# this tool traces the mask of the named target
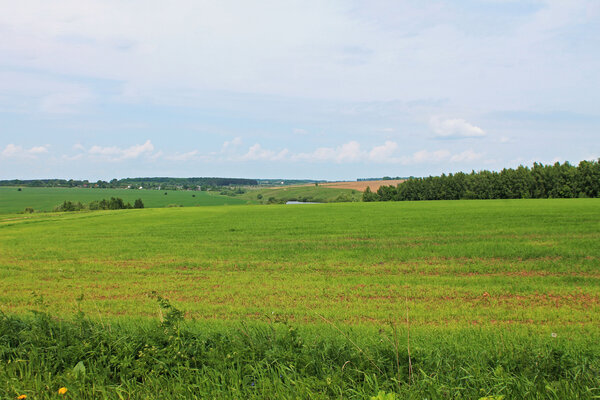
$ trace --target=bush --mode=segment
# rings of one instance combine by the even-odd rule
[[[143,202],[141,198],[140,198],[136,200],[135,199],[134,206],[132,206],[136,209],[140,209],[144,208],[144,206]]]
[[[85,208],[83,204],[79,202],[75,203],[70,201],[64,201],[63,203],[57,206],[53,209],[53,211],[58,212],[65,212],[80,211],[84,209]]]
[[[111,197],[109,200],[103,199],[99,201],[93,201],[86,205],[79,202],[75,203],[70,201],[65,201],[60,205],[55,207],[52,211],[59,212],[68,212],[86,210],[84,209],[93,210],[110,210],[129,209],[133,208],[130,203],[126,203],[120,198]],[[143,208],[143,204],[140,199],[136,200],[136,204],[141,205],[141,207],[134,207],[137,208]],[[139,200],[140,204],[137,203]]]

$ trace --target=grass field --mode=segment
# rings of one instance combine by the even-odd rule
[[[112,189],[70,188],[33,188],[26,187],[19,191],[14,187],[0,187],[0,214],[23,211],[27,207],[31,207],[37,211],[50,211],[65,200],[75,202],[88,203],[95,200],[109,199],[111,197],[118,197],[132,204],[139,198],[143,200],[145,207],[165,207],[169,205],[196,206],[209,206],[231,204],[246,204],[246,201],[238,199],[206,192],[142,190]]]
[[[381,186],[396,186],[405,181],[402,179],[391,179],[387,180],[380,180],[358,181],[351,181],[329,182],[319,184],[319,186],[324,187],[344,189],[351,189],[364,192],[368,186],[372,192],[376,192]]]
[[[262,204],[277,203],[284,203],[288,201],[317,202],[321,203],[338,202],[356,202],[362,200],[362,193],[357,190],[342,188],[336,188],[310,185],[312,186],[287,186],[271,188],[256,189],[252,189],[237,198],[244,199],[252,203]]]
[[[592,398],[600,393],[600,201],[596,199],[536,200],[351,203],[302,206],[259,206],[176,208],[0,216],[0,310],[8,316],[1,319],[0,366],[0,394],[12,399],[23,391],[41,398],[53,398],[59,385],[67,385],[76,398],[109,398],[146,397],[154,392],[165,398],[369,398],[380,391],[399,394],[400,398],[472,398],[505,395],[509,398]],[[149,294],[155,291],[182,312],[187,322],[157,325],[159,317],[169,321],[179,315]],[[88,365],[87,378],[73,371],[80,360]],[[407,338],[409,325],[413,374],[409,375]],[[31,309],[44,309],[51,317],[29,317]],[[70,318],[78,310],[84,312],[92,321]]]

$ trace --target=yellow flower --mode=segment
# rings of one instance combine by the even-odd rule
[[[67,388],[66,387],[62,387],[58,390],[58,394],[61,395],[62,395],[66,394],[67,390]]]
[[[23,400],[27,398],[27,395],[23,394],[21,395],[20,395],[16,398],[19,400]]]

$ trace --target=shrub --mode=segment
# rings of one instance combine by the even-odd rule
[[[63,203],[57,206],[53,209],[53,211],[58,212],[66,212],[79,211],[85,208],[83,204],[79,202],[75,203],[70,201],[64,201]]]

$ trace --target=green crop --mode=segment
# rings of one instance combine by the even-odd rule
[[[35,211],[50,211],[56,206],[66,201],[86,203],[114,197],[122,198],[126,202],[133,204],[140,197],[146,207],[189,206],[208,206],[223,205],[246,204],[245,200],[223,196],[209,192],[179,190],[175,191],[112,189],[86,188],[48,188],[26,187],[19,190],[15,187],[0,187],[0,214],[20,212],[30,207]]]
[[[600,321],[600,199],[567,199],[563,200],[517,200],[357,203],[287,206],[196,207],[61,213],[0,215],[0,310],[6,315],[0,324],[0,379],[7,382],[0,393],[13,398],[26,389],[33,399],[55,396],[57,388],[64,383],[77,398],[92,397],[235,398],[391,398],[499,398],[591,398],[599,395]],[[409,328],[412,372],[408,366]],[[146,358],[145,345],[157,349]],[[173,361],[180,351],[186,361]],[[30,309],[44,311],[31,317]],[[87,370],[83,382],[81,361]]]

